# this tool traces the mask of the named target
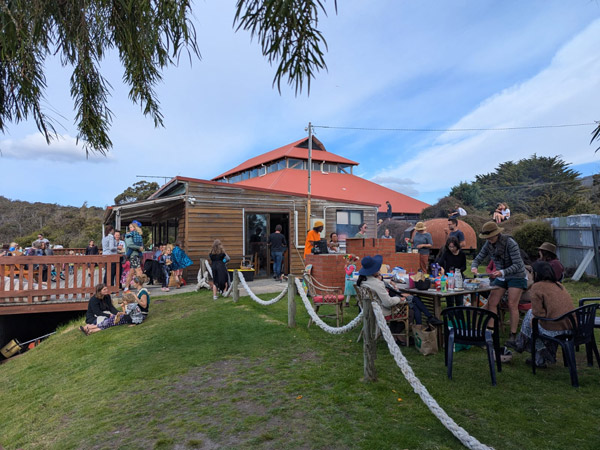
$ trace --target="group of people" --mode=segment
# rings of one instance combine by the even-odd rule
[[[496,209],[493,213],[492,217],[494,221],[498,224],[509,219],[510,217],[510,209],[509,209],[507,204],[505,203],[499,203]]]

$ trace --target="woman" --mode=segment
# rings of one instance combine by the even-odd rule
[[[181,241],[176,241],[173,249],[171,258],[172,262],[171,266],[172,276],[174,276],[179,288],[181,284],[186,284],[185,280],[184,280],[182,275],[183,269],[191,265],[192,265],[192,261],[181,247]]]
[[[544,242],[538,249],[539,261],[545,261],[550,264],[554,271],[556,280],[560,282],[564,279],[564,267],[559,260],[556,254],[556,246],[548,242]]]
[[[554,270],[547,261],[535,261],[532,266],[534,274],[534,283],[529,291],[533,307],[528,311],[523,320],[519,336],[514,344],[507,344],[519,352],[531,349],[532,325],[532,317],[556,318],[574,309],[573,300],[562,284],[556,280]],[[546,368],[548,363],[556,363],[556,344],[552,343],[544,344],[543,340],[536,340],[536,367]],[[554,336],[561,333],[570,328],[569,321],[553,322],[540,321],[538,325],[539,335],[544,336]],[[526,362],[531,363],[530,359]]]
[[[336,232],[332,232],[330,235],[330,240],[328,244],[328,251],[331,253],[338,253],[341,251],[339,250],[340,244],[338,238],[338,236]]]
[[[380,276],[379,271],[381,267],[383,259],[382,255],[375,255],[374,257],[366,256],[361,260],[361,268],[359,271],[359,276],[357,282],[357,286],[367,286],[378,296],[381,302],[383,314],[385,317],[391,315],[391,308],[403,301],[398,297],[390,297],[385,285]],[[390,326],[396,326],[400,324],[397,322],[391,322]],[[392,330],[392,332],[400,332],[399,331]]]
[[[390,230],[387,228],[386,228],[382,237],[382,239],[391,239],[393,238],[390,233]]]
[[[436,263],[439,264],[442,270],[442,275],[452,273],[458,268],[464,279],[464,272],[466,269],[466,257],[460,248],[460,244],[457,238],[452,236],[447,239],[444,250],[441,254]],[[447,307],[462,306],[462,298],[461,294],[456,296],[450,296],[446,297]]]
[[[130,262],[130,270],[127,276],[124,288],[124,293],[129,291],[131,282],[134,275],[141,277],[143,274],[141,266],[141,260],[143,248],[143,237],[142,239],[143,232],[141,228],[141,223],[134,219],[129,225],[129,232],[125,234],[126,256],[127,260]]]
[[[218,300],[218,293],[221,293],[227,290],[229,282],[229,277],[226,266],[226,261],[228,257],[220,240],[216,239],[213,244],[209,257],[211,264],[213,282],[212,286],[213,292],[213,300]]]
[[[87,324],[79,329],[87,335],[92,334],[117,325],[134,324],[139,324],[143,322],[145,316],[142,313],[137,301],[137,297],[133,294],[129,292],[124,294],[122,300],[122,311],[115,314],[111,314],[107,319],[102,321],[99,325]]]
[[[108,292],[108,289],[104,283],[101,283],[96,286],[94,295],[90,298],[86,315],[86,324],[94,325],[98,325],[108,318],[112,315],[116,315],[118,312],[114,306],[111,297]]]
[[[503,203],[499,203],[496,209],[493,214],[493,220],[498,224],[502,222],[503,218],[503,212],[505,208],[504,204]]]
[[[489,298],[485,308],[497,314],[498,304],[508,290],[508,306],[510,314],[510,321],[511,333],[506,345],[514,344],[519,321],[518,305],[523,291],[527,289],[527,277],[519,246],[512,237],[501,234],[504,229],[498,226],[496,222],[491,221],[484,224],[479,237],[486,240],[480,252],[471,263],[471,273],[478,275],[478,266],[489,257],[495,263],[495,270],[490,274],[494,279],[491,285],[499,288],[491,291]]]
[[[144,282],[146,281],[144,276],[139,277],[137,276],[133,278],[134,287],[137,291],[136,295],[138,300],[137,302],[140,309],[145,318],[147,316],[149,311],[150,297],[149,293],[147,289],[143,287]]]
[[[433,245],[432,237],[430,233],[426,233],[426,227],[423,222],[418,222],[415,226],[415,232],[412,239],[412,247],[418,249],[419,257],[419,264],[420,270],[424,273],[428,273],[428,262],[430,251],[430,249]]]

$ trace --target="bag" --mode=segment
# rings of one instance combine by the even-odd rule
[[[176,276],[172,275],[169,279],[168,287],[174,287],[178,288],[180,284],[178,281]]]
[[[422,355],[427,355],[436,354],[438,351],[437,336],[437,332],[436,328],[431,327],[428,325],[424,327],[423,325],[413,325],[414,334],[414,338],[415,346]]]

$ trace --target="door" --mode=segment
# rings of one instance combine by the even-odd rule
[[[272,276],[272,262],[270,252],[268,246],[268,236],[275,231],[276,225],[281,225],[283,233],[288,243],[288,249],[284,255],[283,262],[283,273],[289,273],[289,213],[246,213],[245,227],[246,245],[246,254],[255,266],[255,276],[261,278],[266,278]]]

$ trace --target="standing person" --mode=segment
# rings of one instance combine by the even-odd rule
[[[458,220],[454,218],[448,218],[448,238],[452,237],[456,237],[459,243],[460,248],[464,248],[466,246],[466,242],[464,234],[458,227]]]
[[[389,201],[386,201],[387,209],[386,216],[389,221],[392,217],[392,207]]]
[[[304,252],[304,258],[306,258],[311,252],[314,245],[312,241],[319,241],[321,238],[320,234],[323,230],[325,224],[321,221],[316,221],[312,230],[309,231],[306,238]]]
[[[125,242],[121,238],[121,232],[118,230],[114,230],[114,238],[117,250],[117,254],[120,255],[120,259],[119,264],[120,267],[121,279],[124,272],[123,266],[125,262]],[[119,278],[119,286],[122,290],[123,284]]]
[[[564,275],[564,267],[557,257],[556,252],[556,246],[548,242],[544,242],[538,249],[539,261],[545,261],[549,263],[554,271],[555,275],[556,281],[562,282]]]
[[[214,242],[210,252],[209,257],[211,264],[213,283],[212,290],[213,288],[213,300],[218,300],[218,292],[222,293],[228,289],[229,277],[227,270],[226,263],[229,259],[220,240],[216,239]]]
[[[129,225],[129,232],[125,234],[126,256],[127,259],[130,263],[130,270],[127,276],[126,283],[124,287],[125,292],[129,291],[131,281],[134,275],[140,277],[143,275],[141,267],[141,259],[143,248],[143,240],[142,236],[143,232],[141,228],[141,223],[134,219]]]
[[[177,288],[186,283],[182,275],[183,269],[191,265],[192,265],[192,261],[181,247],[181,242],[178,240],[173,248],[171,257],[172,261],[171,268],[172,273],[177,283]]]
[[[354,238],[366,238],[366,235],[368,227],[367,227],[366,223],[361,223],[359,226],[359,230],[354,236]]]
[[[419,266],[420,270],[424,273],[428,273],[428,262],[430,251],[430,249],[433,245],[431,234],[426,232],[427,227],[425,226],[423,222],[418,222],[415,226],[415,232],[412,239],[412,244],[414,248],[418,249],[419,257]]]
[[[328,249],[329,253],[340,253],[340,244],[337,233],[333,231],[330,235],[330,240],[328,243]]]
[[[447,273],[447,274],[452,273],[455,269],[459,269],[463,278],[466,267],[466,257],[461,249],[457,238],[453,236],[447,239],[444,250],[436,262],[439,264],[442,269],[442,274]],[[446,297],[447,307],[462,306],[462,298],[461,294],[456,296],[450,296]]]
[[[40,245],[39,254],[43,256],[52,256],[54,255],[53,251],[46,242],[47,241],[40,241]],[[43,282],[47,282],[48,274],[48,265],[44,264],[43,266],[42,273],[42,280]],[[52,281],[56,281],[53,278]]]
[[[98,255],[99,254],[99,250],[97,246],[95,244],[94,240],[90,240],[88,245],[85,250],[85,255],[88,256]],[[91,265],[90,263],[87,263],[86,268],[87,277],[91,277],[90,271]],[[96,264],[94,264],[94,269],[95,271]],[[92,282],[94,281],[93,279]]]
[[[523,291],[527,289],[527,277],[519,246],[512,237],[502,234],[503,229],[494,220],[484,224],[479,237],[486,240],[480,252],[475,258],[470,266],[473,274],[477,274],[479,265],[489,257],[495,263],[495,270],[490,275],[495,278],[490,285],[499,287],[491,292],[485,308],[497,314],[497,306],[504,294],[508,289],[508,304],[510,315],[510,321],[511,333],[507,345],[514,345],[519,321],[518,305]]]
[[[98,325],[103,321],[110,317],[113,313],[115,316],[118,312],[114,306],[111,297],[108,292],[108,289],[105,284],[101,283],[96,286],[94,295],[90,298],[86,315],[86,323],[92,325]]]
[[[282,227],[279,223],[275,228],[275,232],[270,235],[268,239],[268,244],[271,249],[271,256],[273,260],[273,271],[274,273],[273,278],[281,281],[283,279],[282,268],[283,255],[287,247],[287,243],[285,237],[282,233]]]
[[[105,229],[106,234],[102,240],[102,255],[117,255],[117,247],[114,235],[114,227],[111,225],[107,225]],[[115,286],[117,262],[111,262],[110,267],[111,273],[110,286]],[[107,285],[107,272],[105,271],[103,279],[103,283]]]
[[[46,239],[42,233],[39,233],[37,237],[37,240],[33,242],[39,242],[40,244],[43,242],[45,242],[47,246],[48,244],[49,246],[50,242],[47,238]],[[33,243],[32,244],[33,246]]]

